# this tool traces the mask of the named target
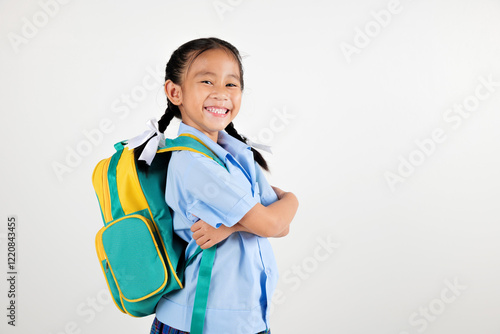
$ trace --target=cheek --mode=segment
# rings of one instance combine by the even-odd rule
[[[235,94],[232,98],[232,100],[233,104],[237,105],[239,107],[241,103],[242,95],[240,94]]]
[[[199,90],[192,90],[188,92],[184,95],[186,100],[188,104],[190,104],[194,106],[196,105],[203,104],[204,100],[207,98],[207,94],[203,90],[197,89]]]

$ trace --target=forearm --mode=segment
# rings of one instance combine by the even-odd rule
[[[268,206],[268,209],[271,209],[276,221],[276,227],[278,232],[281,233],[288,228],[294,217],[298,208],[298,200],[296,196],[290,192],[285,192],[278,201],[275,202]]]
[[[288,235],[288,228],[298,208],[298,201],[295,195],[290,192],[280,192],[279,200],[266,207],[258,204],[247,213],[239,223],[246,231],[263,237],[278,237]]]
[[[263,237],[269,237],[269,235],[265,235],[265,233],[260,233],[260,235],[257,233],[253,232],[244,226],[239,223],[238,223],[233,226],[233,227],[229,228],[231,229],[231,233],[238,232],[245,232],[257,235]],[[278,234],[271,237],[279,238],[288,235],[289,231],[289,227],[288,225],[285,229]]]

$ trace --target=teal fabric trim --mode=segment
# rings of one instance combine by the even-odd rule
[[[194,253],[187,261],[184,267],[186,268],[187,267],[193,262],[194,258],[196,258],[197,255],[202,252],[202,250],[198,245],[198,247]]]
[[[190,334],[202,334],[204,325],[205,316],[209,290],[211,279],[211,274],[215,257],[217,244],[203,251],[200,266],[196,290],[193,312],[192,316]]]
[[[123,151],[123,146],[121,146],[121,149],[117,150],[117,152],[111,157],[108,169],[108,181],[110,194],[111,204],[111,212],[113,220],[125,215],[120,202],[119,199],[117,187],[116,172],[116,168],[119,160]],[[117,148],[117,145],[114,146]]]
[[[220,165],[225,168],[226,167],[223,162],[219,159],[217,155],[211,151],[208,147],[191,137],[181,135],[174,139],[166,139],[166,146],[163,148],[170,147],[176,147],[180,146],[189,147],[195,150],[205,154],[212,158],[214,160]]]
[[[125,145],[126,145],[126,141],[122,141],[120,142],[119,142],[115,144],[114,145],[115,150],[118,152],[118,151],[122,151]]]

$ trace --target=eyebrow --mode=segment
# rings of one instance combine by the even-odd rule
[[[200,72],[196,73],[194,77],[205,76],[205,75],[212,76],[216,76],[216,74],[212,72],[208,71],[202,71],[204,72]],[[238,75],[232,74],[230,74],[227,76],[235,78],[236,80],[240,81],[240,77]]]

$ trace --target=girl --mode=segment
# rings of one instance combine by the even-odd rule
[[[190,134],[196,136],[224,162],[226,168],[198,153],[187,151],[177,151],[172,153],[167,176],[166,201],[173,211],[174,231],[187,242],[186,259],[194,253],[198,245],[204,250],[218,243],[213,268],[204,328],[205,334],[269,333],[269,310],[278,275],[272,248],[267,238],[285,236],[298,207],[298,201],[294,194],[270,186],[266,180],[261,169],[269,170],[265,161],[258,152],[248,146],[235,129],[232,122],[239,112],[243,86],[243,71],[238,50],[230,44],[217,38],[203,38],[188,42],[174,51],[166,66],[165,89],[168,100],[168,108],[158,123],[160,133],[164,132],[173,117],[181,118],[178,134]],[[157,305],[156,316],[151,329],[151,334],[170,333],[186,333],[189,331],[201,255],[197,257],[185,270],[184,288],[164,296]]]

